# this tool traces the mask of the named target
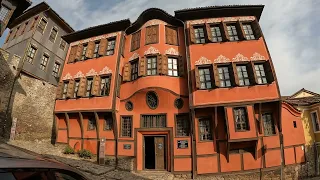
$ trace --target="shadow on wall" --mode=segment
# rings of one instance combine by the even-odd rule
[[[19,56],[10,56],[13,58],[9,60],[10,54],[4,50],[0,49],[0,138],[6,141],[8,141],[10,137],[11,128],[12,124],[12,116],[13,98],[9,97],[14,97],[15,93],[20,93],[26,95],[26,93],[23,89],[21,85],[19,83],[15,82],[16,75],[18,71],[17,70],[18,65],[19,61],[18,60]]]

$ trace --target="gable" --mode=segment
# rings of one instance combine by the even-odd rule
[[[309,97],[314,96],[314,95],[304,91],[300,92],[294,96],[290,98],[298,98]]]

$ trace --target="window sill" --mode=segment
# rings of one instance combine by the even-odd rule
[[[168,45],[179,46],[179,44],[176,44],[164,43]]]
[[[199,140],[198,143],[203,143],[214,142],[214,140]]]
[[[190,134],[189,136],[175,136],[175,138],[190,138]]]
[[[235,130],[235,132],[247,132],[251,130],[249,130]]]
[[[274,134],[270,135],[263,135],[263,137],[271,137],[278,136],[278,134]],[[319,133],[320,133],[320,132],[319,131]]]
[[[315,134],[320,134],[320,131],[314,131]]]

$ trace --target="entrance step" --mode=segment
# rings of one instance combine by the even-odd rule
[[[140,176],[147,179],[158,180],[174,180],[174,175],[172,173],[165,171],[138,171],[140,172],[134,172],[134,174],[138,175],[136,176]]]

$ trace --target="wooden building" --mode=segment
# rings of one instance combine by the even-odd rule
[[[105,155],[119,159],[131,157],[134,170],[139,171],[148,169],[165,170],[175,173],[185,173],[202,174],[235,172],[276,167],[291,164],[304,162],[304,136],[299,111],[286,103],[282,104],[277,80],[271,57],[258,22],[264,5],[246,5],[244,6],[219,6],[189,9],[175,11],[175,17],[158,8],[146,9],[132,24],[128,19],[88,28],[69,34],[63,37],[70,45],[58,90],[55,109],[58,143],[67,143],[77,149],[87,149],[98,154],[98,146],[100,138],[106,138]]]

